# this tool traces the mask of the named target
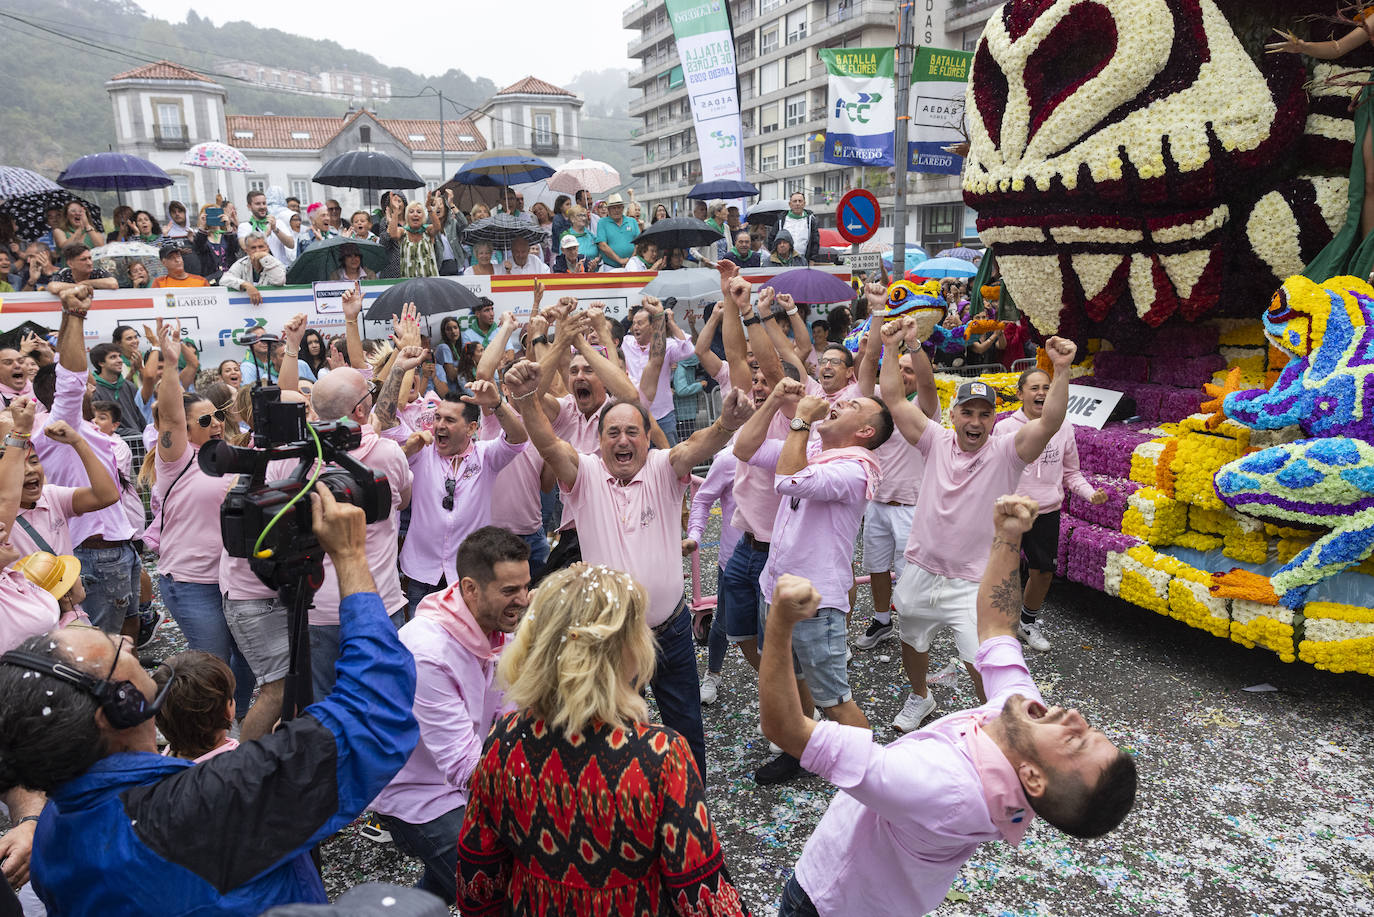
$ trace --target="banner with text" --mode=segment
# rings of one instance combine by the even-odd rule
[[[666,4],[679,53],[691,104],[699,151],[702,181],[726,179],[744,180],[743,139],[739,103],[734,41],[724,0],[667,0]]]
[[[893,143],[895,84],[895,53],[893,48],[837,48],[817,51],[829,74],[827,127],[824,158],[829,163],[869,166],[895,166]]]
[[[965,93],[973,56],[970,52],[921,46],[917,50],[913,64],[909,111],[909,171],[957,175],[962,171],[963,158],[943,149],[965,141],[964,118]]]

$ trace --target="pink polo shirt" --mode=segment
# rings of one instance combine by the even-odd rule
[[[780,498],[775,489],[773,468],[749,463],[740,463],[736,473],[734,488],[736,507],[732,522],[735,528],[753,535],[759,541],[770,543]],[[765,442],[773,441],[782,442],[789,430],[790,420],[780,411],[771,418]]]
[[[880,480],[875,493],[874,502],[916,505],[925,466],[925,458],[900,432],[894,429],[886,442],[873,452],[881,470]]]
[[[156,480],[154,491],[161,501],[160,554],[158,572],[179,582],[204,584],[219,583],[219,561],[224,552],[219,516],[224,497],[234,480],[232,475],[217,477],[204,474],[196,459],[198,448],[187,444],[180,458],[173,462],[164,461],[159,452],[155,460]]]
[[[1039,457],[1026,468],[1021,477],[1016,493],[1036,499],[1042,513],[1057,511],[1062,507],[1065,485],[1071,488],[1078,497],[1089,500],[1095,490],[1081,472],[1073,424],[1066,420],[1051,439]],[[999,422],[994,429],[995,435],[1012,435],[1030,421],[1019,409]]]
[[[718,552],[718,565],[722,570],[726,567],[742,534],[729,523],[735,512],[733,485],[739,463],[733,452],[734,438],[716,455],[704,480],[693,496],[690,509],[686,537],[700,544],[709,518],[711,506],[720,501],[722,519]]]
[[[520,535],[534,534],[542,530],[542,515],[540,495],[540,475],[544,464],[537,449],[526,448],[498,474],[491,501],[491,523]],[[502,429],[494,414],[483,417],[479,435],[483,441],[495,440],[502,435]]]
[[[43,487],[34,507],[20,511],[19,517],[28,522],[51,548],[41,548],[17,520],[11,531],[10,540],[14,547],[24,556],[42,550],[48,550],[57,555],[72,555],[73,547],[68,521],[76,515],[72,503],[73,495],[77,489],[46,483]]]
[[[57,379],[52,412],[35,419],[33,443],[49,482],[63,486],[80,487],[90,486],[90,481],[76,451],[68,445],[56,443],[39,433],[40,426],[54,419],[64,419],[87,440],[100,462],[117,482],[118,461],[114,442],[119,438],[100,433],[95,427],[82,419],[81,406],[86,384],[86,374],[72,372],[57,364]],[[111,541],[121,541],[133,538],[136,532],[123,506],[118,502],[98,511],[73,516],[69,523],[72,542],[76,547],[92,535]]]
[[[17,647],[26,639],[50,631],[58,626],[60,616],[57,601],[47,592],[31,582],[11,566],[0,572],[0,652],[8,651]]]
[[[954,431],[929,422],[915,449],[925,457],[925,470],[921,485],[922,500],[917,504],[913,526],[904,554],[906,560],[934,574],[976,582],[981,580],[994,534],[992,507],[998,497],[1013,493],[1026,466],[1016,452],[1014,436],[990,436],[977,452],[970,453],[960,449]]]
[[[560,485],[565,501],[575,512],[583,561],[627,572],[646,589],[649,600],[648,624],[652,627],[667,621],[685,594],[681,548],[681,507],[691,476],[678,477],[671,467],[668,450],[651,450],[642,469],[623,487],[606,469],[600,454],[581,454],[577,476],[571,490]]]
[[[776,468],[784,443],[769,439],[750,460],[751,465],[767,468],[775,473],[775,487],[781,498],[773,528],[773,542],[758,584],[766,601],[770,601],[778,577],[788,573],[806,576],[821,595],[821,607],[849,611],[848,591],[853,584],[853,548],[866,505],[867,473],[859,460],[848,459],[808,466],[793,475],[776,474]]]
[[[400,553],[400,569],[407,577],[421,583],[437,584],[441,576],[448,583],[456,582],[456,552],[463,540],[473,531],[491,523],[492,493],[498,475],[528,444],[510,444],[504,434],[497,439],[484,442],[473,441],[463,456],[450,458],[440,456],[433,445],[422,447],[408,462],[414,477],[412,493],[411,520],[405,543]],[[447,479],[455,482],[452,509],[443,509]]]
[[[650,412],[657,419],[674,410],[671,376],[673,365],[692,355],[695,348],[690,340],[670,336],[666,338],[665,354]],[[628,334],[622,341],[622,351],[624,355],[626,372],[638,388],[641,384],[642,374],[649,360],[650,347],[642,347]]]
[[[589,415],[584,415],[577,407],[572,395],[568,394],[559,399],[560,409],[552,424],[555,435],[567,442],[579,453],[590,453],[599,451],[599,435],[597,429],[600,412],[604,407],[606,401]],[[561,503],[562,510],[559,527],[560,531],[573,527],[576,521],[566,503]]]
[[[832,405],[838,401],[861,397],[862,393],[857,382],[850,382],[832,394],[827,393],[824,388],[816,379],[807,376],[803,379],[806,395],[823,398]]]
[[[872,731],[826,721],[817,725],[801,757],[801,765],[840,788],[805,846],[794,875],[821,915],[924,914],[936,911],[964,863],[982,842],[1004,839],[990,813],[979,773],[967,749],[966,736],[976,716],[996,717],[1009,697],[1016,694],[1044,702],[1026,667],[1018,640],[1004,636],[982,642],[975,660],[990,701],[979,708],[955,712],[884,746],[874,743]],[[1018,779],[1003,755],[988,764]]]

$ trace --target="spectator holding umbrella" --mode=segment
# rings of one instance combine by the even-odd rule
[[[661,219],[669,218],[670,214],[666,205],[662,203],[657,203],[654,208],[651,220],[651,225],[658,222]]]
[[[651,240],[636,240],[634,248],[634,255],[627,261],[623,270],[628,271],[657,271],[663,269],[666,259],[660,255],[657,243]]]
[[[356,245],[350,244],[343,245],[340,251],[341,266],[336,273],[334,279],[357,282],[363,279],[376,279],[376,272],[363,266],[361,253]]]

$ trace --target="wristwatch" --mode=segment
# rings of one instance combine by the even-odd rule
[[[794,417],[790,423],[790,429],[793,431],[810,431],[812,422],[806,421],[799,417]]]
[[[6,435],[4,442],[4,447],[9,447],[13,446],[23,449],[29,445],[29,439],[12,433]]]
[[[532,338],[529,342],[531,346],[541,344],[547,344],[549,341],[546,335],[541,334]]]
[[[755,315],[743,320],[743,325],[746,327],[759,324],[761,320],[760,316]]]

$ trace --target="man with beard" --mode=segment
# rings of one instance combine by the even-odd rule
[[[1019,575],[1020,541],[1036,516],[1036,503],[1026,497],[1002,496],[990,511],[994,533],[977,594],[978,662],[990,700],[981,707],[951,714],[886,746],[875,745],[871,731],[834,722],[817,723],[804,714],[793,682],[792,634],[795,627],[815,615],[822,597],[806,578],[783,576],[775,586],[760,677],[760,704],[764,732],[811,770],[841,788],[806,845],[783,894],[780,916],[931,913],[940,905],[962,865],[985,840],[1019,844],[1036,814],[1073,837],[1100,837],[1118,826],[1133,806],[1137,781],[1136,762],[1073,709],[1047,707],[1029,673],[1016,635],[1021,603]]]

